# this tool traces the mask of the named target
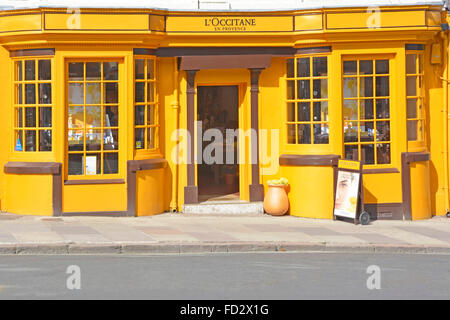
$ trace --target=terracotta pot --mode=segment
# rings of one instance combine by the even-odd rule
[[[265,212],[272,215],[279,216],[286,214],[289,208],[289,200],[286,191],[286,185],[268,185],[268,190],[264,198],[264,208]]]

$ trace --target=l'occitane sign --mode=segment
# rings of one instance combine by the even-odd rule
[[[167,16],[166,21],[166,31],[169,32],[288,32],[293,31],[293,16]]]

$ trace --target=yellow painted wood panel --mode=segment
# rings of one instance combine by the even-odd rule
[[[110,185],[67,185],[63,187],[63,212],[90,212],[113,211],[127,211],[127,190],[125,184],[112,184]]]
[[[326,16],[326,28],[329,29],[360,29],[360,28],[364,29],[374,27],[378,27],[377,24],[379,21],[379,28],[406,27],[425,26],[426,24],[425,10],[411,10],[409,11],[382,11],[378,13],[376,12],[349,12],[327,13]]]
[[[45,16],[45,30],[60,30],[77,29],[86,31],[91,30],[100,30],[105,31],[109,30],[118,31],[148,31],[150,22],[149,15],[145,14],[79,14],[79,17],[74,14],[46,13]]]
[[[36,14],[28,14],[5,16],[0,16],[0,33],[4,33],[18,31],[40,31],[42,28],[42,18],[40,13]]]
[[[306,14],[308,15],[303,15],[295,16],[295,31],[304,31],[321,30],[323,27],[323,15],[321,14]]]

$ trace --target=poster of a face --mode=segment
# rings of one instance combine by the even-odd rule
[[[350,218],[355,218],[356,214],[358,199],[358,189],[359,185],[360,173],[353,172],[339,171],[338,173],[336,194],[334,214],[337,216],[340,216]]]

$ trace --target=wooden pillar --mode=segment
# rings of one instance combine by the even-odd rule
[[[253,132],[251,136],[251,152],[252,166],[251,172],[252,178],[252,182],[249,186],[249,190],[250,202],[259,201],[263,201],[264,195],[264,191],[263,186],[260,182],[259,171],[259,108],[258,110],[259,102],[259,79],[261,71],[265,69],[262,68],[250,69],[251,77],[251,128]]]
[[[195,77],[198,70],[187,70],[187,114],[187,130],[190,136],[190,144],[188,152],[187,175],[187,185],[184,189],[184,204],[193,204],[198,203],[198,186],[195,185],[195,162],[194,158],[195,150],[195,145],[194,141],[195,135]]]

